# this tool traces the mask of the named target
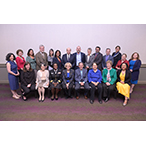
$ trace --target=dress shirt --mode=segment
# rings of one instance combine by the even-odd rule
[[[81,63],[81,52],[78,54],[77,52],[76,61],[77,67],[80,61]]]

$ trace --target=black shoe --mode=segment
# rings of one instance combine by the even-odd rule
[[[27,99],[28,98],[24,99],[23,95],[22,98],[25,102]]]
[[[66,96],[65,99],[68,99],[68,96]]]
[[[55,100],[58,100],[58,98],[55,98]]]
[[[99,103],[102,104],[102,101],[100,99]]]
[[[90,103],[93,104],[95,102],[92,100],[90,100]]]
[[[55,98],[51,98],[52,102],[54,99]]]
[[[70,96],[71,100],[73,97],[74,96]]]
[[[107,98],[103,101],[106,102],[110,99],[108,98]]]
[[[44,102],[45,98],[44,100],[41,101]]]

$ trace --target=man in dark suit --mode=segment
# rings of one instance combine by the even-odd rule
[[[85,89],[85,99],[87,99],[87,94],[90,89],[90,87],[87,81],[87,70],[83,68],[84,66],[84,65],[81,61],[79,64],[79,68],[75,70],[75,85],[76,95],[76,99],[79,99],[79,91],[81,86],[83,86]]]
[[[101,72],[102,70],[102,64],[103,56],[100,52],[101,48],[98,46],[97,45],[95,49],[96,53],[92,54],[94,55],[94,59],[93,62],[95,62],[98,66],[98,68]]]
[[[106,55],[103,56],[102,66],[104,70],[105,67],[106,69],[106,62],[109,60],[113,61],[111,62],[114,63],[114,59],[113,58],[110,54],[111,50],[112,49],[108,48],[106,50]]]
[[[72,55],[71,52],[71,48],[67,48],[66,51],[67,53],[62,56],[62,60],[63,68],[66,62],[70,62],[72,65],[72,70],[75,66],[75,62],[73,53]]]
[[[74,53],[75,66],[74,69],[78,69],[79,67],[78,66],[79,62],[82,62],[84,65],[85,61],[85,54],[81,52],[81,47],[79,45],[76,49],[76,53]]]

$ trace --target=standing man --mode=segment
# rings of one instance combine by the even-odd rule
[[[107,48],[106,51],[106,55],[103,56],[103,58],[102,65],[103,69],[107,67],[106,64],[106,63],[108,60],[112,61],[112,65],[114,63],[114,59],[113,58],[110,54],[111,53],[111,49],[109,48]]]
[[[102,71],[102,64],[103,56],[100,52],[101,48],[98,46],[97,45],[95,49],[96,53],[92,54],[94,55],[94,58],[93,63],[94,61],[97,65],[99,70]]]
[[[74,67],[75,70],[79,68],[79,66],[78,66],[81,61],[84,65],[85,61],[85,54],[81,52],[81,47],[79,46],[77,46],[76,51],[76,53],[74,53],[75,65],[75,69]]]
[[[67,48],[66,51],[67,53],[62,56],[62,63],[64,68],[64,65],[68,62],[70,62],[72,64],[72,68],[76,67],[75,66],[75,62],[73,53],[72,55],[71,52],[71,48]]]
[[[41,69],[41,64],[44,64],[46,69],[48,68],[48,60],[47,53],[44,52],[44,48],[46,48],[42,45],[39,46],[40,51],[36,54],[36,69],[37,71]]]

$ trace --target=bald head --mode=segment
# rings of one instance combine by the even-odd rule
[[[67,48],[66,50],[67,54],[71,54],[71,48]]]
[[[81,47],[79,46],[78,45],[76,49],[77,53],[80,53],[81,51]]]

